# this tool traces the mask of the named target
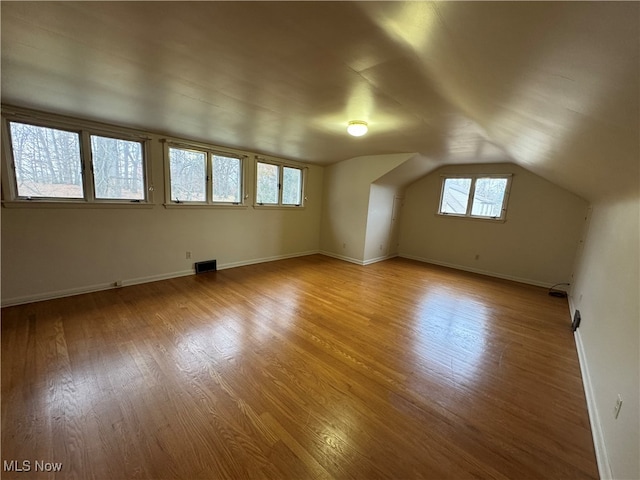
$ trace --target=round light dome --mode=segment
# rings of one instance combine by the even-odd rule
[[[362,121],[350,121],[347,128],[347,131],[350,135],[358,137],[366,134],[368,130],[368,126],[366,122]]]

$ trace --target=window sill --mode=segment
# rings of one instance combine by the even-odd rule
[[[75,201],[61,201],[39,200],[17,200],[9,201],[3,200],[1,205],[5,208],[28,208],[59,209],[81,209],[85,208],[106,209],[142,209],[150,209],[154,207],[154,203],[142,202],[97,202]]]
[[[449,214],[436,213],[435,216],[443,218],[452,218],[464,220],[478,221],[482,222],[499,223],[506,223],[506,218],[479,217],[475,217],[463,215]]]
[[[306,206],[302,205],[298,206],[299,205],[280,205],[268,204],[262,205],[258,204],[254,204],[253,207],[254,209],[267,210],[304,210]]]
[[[186,202],[178,203],[172,202],[174,203],[164,203],[163,205],[165,209],[230,209],[246,209],[248,205],[244,204],[216,204],[194,203],[190,203]]]

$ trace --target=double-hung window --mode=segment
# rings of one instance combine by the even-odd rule
[[[147,202],[146,138],[125,133],[107,133],[80,125],[75,126],[70,121],[60,122],[38,119],[28,121],[8,119],[5,124],[9,142],[9,147],[6,152],[9,163],[8,175],[3,186],[5,200],[18,201],[50,201],[73,203],[143,203]]]
[[[168,162],[168,187],[171,204],[232,205],[242,205],[244,197],[243,192],[243,166],[244,156],[235,154],[218,152],[189,146],[169,144],[167,148]]]
[[[442,188],[438,213],[442,215],[497,220],[504,220],[506,216],[506,209],[510,186],[511,174],[498,175],[484,175],[448,176],[442,176]]]
[[[256,160],[256,205],[261,206],[274,206],[301,207],[303,204],[303,185],[304,173],[302,168],[293,166]]]

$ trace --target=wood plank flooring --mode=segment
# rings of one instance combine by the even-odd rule
[[[598,478],[579,367],[566,300],[548,296],[543,289],[396,258],[364,267],[316,255],[2,309],[2,467],[30,464],[29,474],[3,471],[2,478],[190,479],[461,478],[525,479],[530,478]],[[63,464],[60,473],[36,472],[36,461]]]

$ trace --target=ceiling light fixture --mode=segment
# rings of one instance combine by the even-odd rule
[[[347,128],[347,131],[350,135],[358,137],[366,134],[368,130],[368,124],[363,121],[350,121]]]

